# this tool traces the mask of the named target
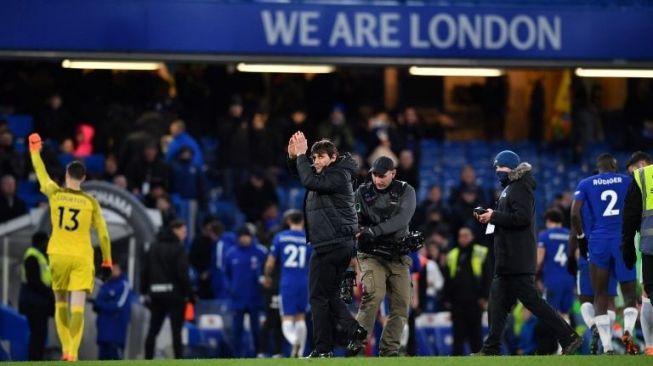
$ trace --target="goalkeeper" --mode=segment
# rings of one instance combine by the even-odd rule
[[[31,160],[40,185],[40,189],[49,199],[52,230],[47,251],[49,258],[52,276],[52,286],[55,296],[55,325],[62,347],[62,360],[76,362],[83,331],[86,294],[92,292],[94,280],[94,258],[90,233],[91,227],[95,228],[99,237],[102,255],[101,278],[110,277],[112,264],[110,242],[106,225],[99,205],[96,199],[81,190],[81,184],[86,178],[86,167],[79,161],[73,161],[66,166],[65,187],[59,187],[49,176],[40,155],[42,144],[39,134],[32,134],[28,137]]]

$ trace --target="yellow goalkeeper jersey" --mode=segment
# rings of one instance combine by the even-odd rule
[[[52,254],[93,258],[93,251],[91,243],[91,228],[95,229],[99,238],[103,262],[111,261],[110,241],[105,221],[99,204],[95,198],[81,191],[60,187],[49,177],[39,152],[31,152],[31,158],[37,178],[40,184],[40,189],[48,198],[50,206],[50,212],[52,227],[52,232],[48,246],[47,253]]]

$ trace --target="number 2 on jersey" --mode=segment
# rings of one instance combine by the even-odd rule
[[[284,249],[284,253],[288,256],[284,263],[284,267],[289,268],[304,268],[306,260],[306,247],[302,246],[290,245],[286,245]]]
[[[77,229],[79,225],[79,223],[77,219],[77,215],[81,212],[80,211],[79,209],[74,209],[70,208],[66,209],[71,213],[70,220],[72,222],[72,226],[68,225],[67,223],[64,227],[64,218],[65,210],[67,210],[63,207],[58,207],[59,213],[59,227],[60,229],[64,229],[68,231],[73,231]]]
[[[614,216],[619,215],[620,210],[614,208],[617,202],[618,196],[616,191],[612,190],[606,190],[601,193],[601,200],[606,201],[609,199],[608,205],[606,207],[603,214],[604,217],[609,216]]]

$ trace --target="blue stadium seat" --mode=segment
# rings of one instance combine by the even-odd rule
[[[76,159],[75,158],[72,154],[60,154],[58,157],[59,163],[64,167],[69,163]]]
[[[287,194],[288,199],[287,208],[302,209],[304,200],[305,193],[305,189],[301,187],[293,187],[288,190],[288,196]]]
[[[27,152],[27,146],[24,140],[24,139],[22,140],[17,140],[14,145],[15,149],[17,152],[22,154]]]
[[[93,154],[84,158],[84,163],[86,166],[88,172],[92,175],[98,176],[102,176],[104,171],[105,158],[104,154]]]
[[[33,120],[32,116],[26,115],[10,115],[6,117],[10,129],[15,137],[17,141],[22,139],[24,140],[33,129]]]
[[[288,206],[288,193],[287,191],[284,187],[278,186],[275,189],[279,204],[279,212],[283,213],[287,208]]]
[[[40,193],[38,183],[35,181],[23,180],[17,181],[17,195],[26,202],[28,208],[34,207],[38,205],[38,203],[47,201],[46,196]]]
[[[221,199],[217,200],[214,200],[209,203],[209,209],[210,213],[218,218],[223,224],[227,230],[232,230],[242,225],[245,221],[244,215],[240,211],[235,203],[231,200],[226,200]]]
[[[27,320],[24,315],[18,313],[15,309],[0,305],[0,349],[7,345],[8,349],[4,349],[12,361],[23,361],[28,359],[29,328]]]

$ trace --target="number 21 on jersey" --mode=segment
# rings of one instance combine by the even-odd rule
[[[306,246],[299,246],[291,244],[287,244],[284,249],[284,253],[287,257],[284,263],[284,267],[289,268],[304,268],[306,261]]]

